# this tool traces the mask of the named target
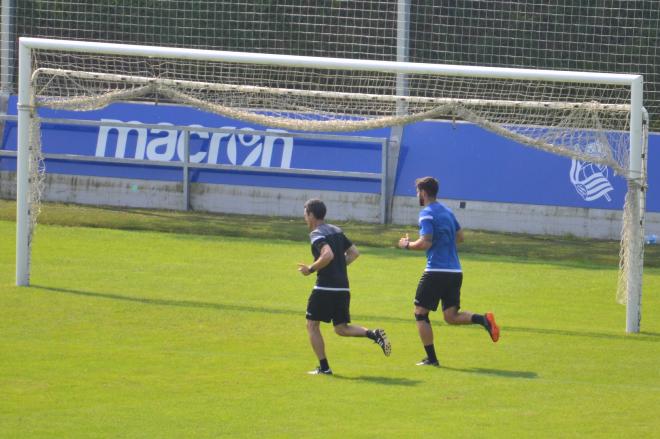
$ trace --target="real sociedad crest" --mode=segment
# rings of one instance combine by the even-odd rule
[[[573,159],[570,172],[570,180],[579,195],[586,201],[593,201],[603,197],[610,203],[611,199],[608,193],[614,189],[608,178],[609,176],[608,167],[590,162],[585,162]],[[593,148],[598,148],[594,144]]]

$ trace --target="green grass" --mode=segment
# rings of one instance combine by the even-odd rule
[[[472,250],[464,252],[463,308],[479,312],[494,310],[502,327],[502,339],[494,345],[482,328],[448,326],[432,315],[441,370],[413,366],[424,355],[413,324],[411,300],[424,262],[421,253],[401,252],[389,247],[404,229],[344,223],[349,235],[361,244],[362,256],[351,268],[353,323],[386,328],[393,344],[393,355],[386,359],[375,345],[363,339],[339,338],[327,324],[322,327],[335,377],[305,375],[316,363],[305,333],[304,311],[312,280],[296,273],[297,261],[311,261],[305,226],[299,219],[274,219],[86,208],[47,204],[34,242],[31,288],[15,288],[13,203],[0,202],[0,411],[0,436],[4,438],[59,437],[165,438],[316,437],[401,438],[414,437],[658,437],[660,396],[660,274],[655,256],[647,252],[641,334],[625,335],[625,308],[615,303],[616,256],[584,257],[577,250],[616,249],[616,243],[471,232]],[[378,233],[380,247],[365,245]]]
[[[301,241],[306,241],[307,233],[301,230],[302,218],[288,218],[236,215],[220,215],[208,213],[136,209],[124,209],[113,207],[93,207],[77,205],[48,203],[39,217],[39,224],[134,230],[154,231],[211,236],[224,236]],[[619,261],[619,245],[617,241],[582,239],[572,236],[558,237],[466,230],[467,241],[461,245],[461,254],[475,254],[549,261],[561,263],[618,267]],[[349,222],[337,223],[346,228],[355,244],[375,247],[392,248],[404,232],[416,232],[416,227],[409,227]],[[660,267],[660,245],[646,247],[644,263],[646,267]],[[15,201],[0,200],[0,220],[15,221]]]

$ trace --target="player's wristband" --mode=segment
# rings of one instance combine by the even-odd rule
[[[405,246],[405,249],[408,250],[410,249],[410,241],[408,241]]]
[[[316,270],[311,266],[309,266],[308,269],[309,273],[314,273]]]

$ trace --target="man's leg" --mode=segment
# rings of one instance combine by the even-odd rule
[[[459,312],[457,306],[453,306],[443,311],[445,321],[449,324],[454,325],[479,324],[483,326],[488,332],[493,342],[497,342],[499,338],[499,328],[495,321],[493,313],[488,312],[483,315],[471,313],[466,311],[462,312]]]
[[[433,333],[432,329],[428,315],[430,310],[420,306],[415,306],[414,312],[415,314],[417,327],[419,334],[421,340],[424,346],[431,345],[433,344]]]
[[[391,352],[391,346],[383,329],[378,329],[370,330],[361,326],[351,325],[350,310],[350,293],[347,293],[335,296],[336,298],[334,310],[332,318],[335,332],[340,336],[351,337],[366,337],[372,340],[380,346],[386,356],[389,356]]]
[[[429,318],[428,317],[430,310],[424,307],[416,305],[414,311],[418,332],[422,343],[428,357],[416,364],[421,365],[429,365],[438,366],[439,364],[434,348],[433,333]]]
[[[434,338],[429,316],[430,311],[437,309],[440,299],[439,293],[442,289],[441,277],[443,273],[424,272],[418,284],[414,301],[414,313],[417,327],[420,338],[426,352],[427,356],[416,365],[423,366],[439,366],[434,347]]]
[[[367,337],[368,329],[360,326],[352,325],[346,323],[342,323],[334,326],[335,333],[341,336],[348,337]]]
[[[325,350],[324,341],[320,329],[320,321],[307,320],[307,329],[311,345],[319,361],[320,365],[317,371],[324,372],[330,371],[329,365],[326,357]],[[311,373],[315,371],[309,372]]]
[[[461,325],[477,323],[472,321],[473,313],[465,311],[458,311],[457,306],[453,306],[444,310],[443,311],[444,319],[448,324],[453,325]]]
[[[335,333],[341,336],[348,337],[366,337],[373,341],[380,346],[386,356],[391,355],[391,345],[383,329],[376,329],[372,330],[359,326],[346,323],[342,323],[334,326]]]
[[[307,329],[309,336],[310,342],[314,351],[316,355],[319,360],[326,358],[325,352],[324,341],[322,335],[320,331],[320,321],[307,320]]]

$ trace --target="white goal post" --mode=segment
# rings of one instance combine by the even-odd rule
[[[38,210],[40,161],[39,107],[91,110],[121,100],[166,99],[236,118],[282,128],[313,131],[349,131],[404,124],[432,117],[456,117],[472,122],[534,148],[608,166],[628,181],[628,189],[624,211],[619,287],[627,303],[626,332],[639,332],[642,284],[646,130],[641,75],[486,67],[281,55],[31,38],[19,38],[16,285],[29,286],[32,230]],[[403,76],[408,80],[404,96],[399,82]]]

